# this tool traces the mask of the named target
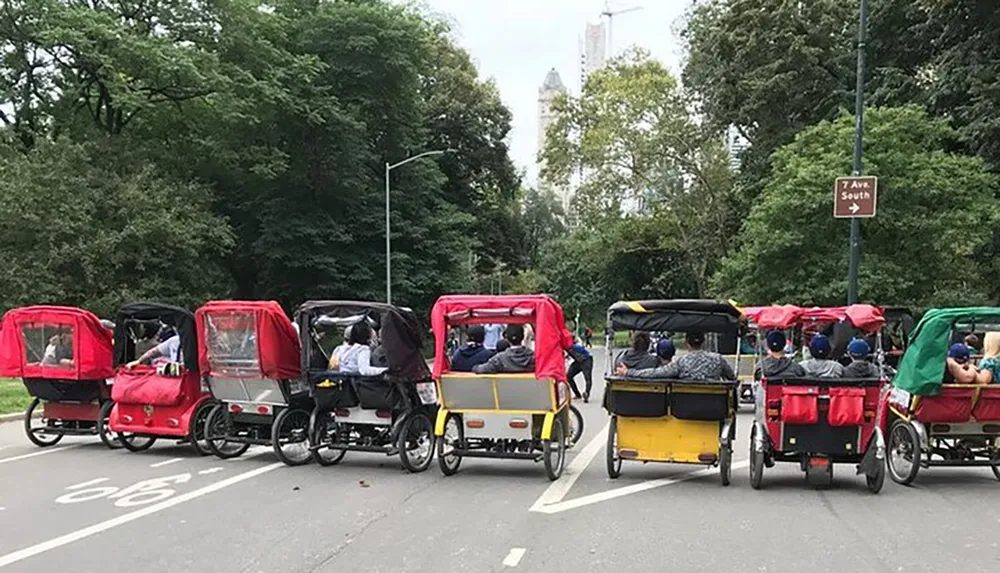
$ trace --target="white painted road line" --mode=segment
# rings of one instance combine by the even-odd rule
[[[93,485],[107,481],[111,478],[99,478],[80,483],[66,487],[65,489],[70,490],[74,490],[83,488],[88,486]]]
[[[184,461],[184,458],[174,458],[152,464],[148,467],[153,468],[157,468],[178,462]]]
[[[543,494],[538,498],[529,511],[536,512],[545,512],[543,508],[548,505],[561,502],[586,468],[606,443],[607,439],[608,425],[605,425],[580,453],[573,460],[565,469],[560,479],[552,482]]]
[[[44,455],[78,447],[82,444],[73,444],[75,445],[58,446],[45,449],[35,452],[18,456],[12,456],[14,457],[0,459],[0,464],[17,461]]]
[[[0,556],[0,568],[4,567],[125,524],[184,503],[277,469],[285,465],[279,462],[267,465],[232,477],[146,507],[37,544],[5,555]]]
[[[516,567],[519,563],[526,552],[526,548],[512,548],[509,553],[505,558],[501,564],[508,567]]]
[[[214,473],[221,471],[225,471],[223,467],[212,467],[198,472],[199,475],[206,475]]]

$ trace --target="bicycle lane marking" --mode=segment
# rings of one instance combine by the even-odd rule
[[[282,467],[284,463],[276,462],[211,484],[190,492],[178,495],[157,503],[54,538],[22,549],[0,556],[0,568],[4,567],[117,527],[223,489]]]

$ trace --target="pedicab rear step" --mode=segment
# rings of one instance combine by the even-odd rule
[[[388,445],[384,446],[350,445],[348,444],[323,444],[309,447],[309,451],[318,451],[327,449],[353,451],[356,452],[368,452],[383,453],[387,455],[395,455],[399,451],[397,447]]]
[[[456,455],[463,457],[476,458],[509,459],[516,459],[536,461],[537,462],[542,460],[544,456],[539,452],[495,452],[479,450],[468,450],[454,449],[452,452]]]
[[[36,434],[47,435],[87,436],[97,435],[98,433],[97,428],[33,428],[32,432]]]

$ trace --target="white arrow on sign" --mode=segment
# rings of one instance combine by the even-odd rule
[[[856,203],[852,203],[852,204],[849,208],[852,214],[856,214],[860,209],[860,208]]]

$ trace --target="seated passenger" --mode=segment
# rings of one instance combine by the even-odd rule
[[[502,352],[510,348],[510,343],[506,340],[502,339],[497,342],[495,351],[491,353],[491,355]]]
[[[756,365],[754,376],[756,380],[762,377],[774,378],[787,377],[805,377],[805,371],[801,366],[785,355],[785,350],[787,341],[783,331],[773,330],[767,333],[765,341],[769,353]]]
[[[968,347],[970,354],[974,355],[979,354],[983,347],[978,335],[971,333],[964,337],[964,344]]]
[[[676,365],[678,371],[676,378],[690,380],[736,380],[737,378],[729,362],[718,353],[706,351],[702,349],[705,339],[704,333],[688,332],[685,338],[688,352],[677,360]]]
[[[381,341],[381,334],[380,330],[373,330],[371,345],[373,348],[371,355],[371,365],[378,367],[388,367],[388,360],[386,348]]]
[[[161,343],[151,348],[141,355],[135,360],[126,364],[126,369],[131,369],[140,364],[149,361],[160,361],[172,363],[177,363],[181,361],[183,357],[180,347],[180,337],[172,329],[168,328],[160,331]]]
[[[350,342],[349,342],[352,329],[351,324],[345,328],[343,335],[343,342],[332,351],[328,362],[328,369],[332,371],[338,370],[340,362],[344,353],[350,346]]]
[[[843,366],[838,362],[829,358],[832,348],[829,338],[822,334],[815,334],[809,344],[810,358],[801,362],[801,366],[805,371],[807,376],[823,378],[840,378],[843,374]]]
[[[649,334],[645,332],[634,332],[632,338],[632,343],[629,349],[624,352],[616,361],[615,367],[623,365],[628,369],[640,369],[655,368],[658,364],[657,356],[648,352],[651,345]]]
[[[971,362],[969,347],[964,343],[955,343],[949,350],[946,362],[946,369],[943,383],[970,384],[987,384],[994,378],[991,370],[978,371],[975,365]]]
[[[656,356],[659,363],[657,366],[649,368],[628,368],[623,362],[616,367],[616,375],[621,376],[635,378],[676,378],[678,374],[677,364],[671,363],[676,351],[674,344],[669,338],[662,338],[656,342]]]
[[[504,339],[510,343],[510,347],[503,351],[495,354],[485,363],[474,366],[472,372],[479,374],[533,372],[535,365],[534,353],[529,349],[523,346],[524,330],[523,326],[515,324],[507,327],[504,333]]]
[[[882,377],[878,367],[867,360],[871,350],[867,342],[859,338],[855,338],[848,344],[847,353],[851,360],[850,364],[844,367],[842,377],[849,379],[868,379]]]
[[[979,382],[984,384],[993,383],[1000,383],[1000,332],[990,332],[985,334],[983,341],[983,358],[980,362],[980,377]]]
[[[364,376],[379,376],[389,369],[385,367],[376,367],[371,365],[371,357],[372,349],[370,345],[372,338],[372,330],[367,321],[361,321],[352,326],[348,341],[349,345],[342,354],[337,370],[339,372],[357,374]]]
[[[485,363],[492,357],[493,353],[484,347],[483,343],[485,339],[485,328],[481,325],[470,325],[467,331],[467,341],[466,345],[459,348],[455,351],[451,359],[451,370],[458,372],[471,372],[475,366]]]
[[[64,333],[52,336],[49,340],[49,344],[46,347],[41,364],[51,366],[73,366],[72,333]]]

